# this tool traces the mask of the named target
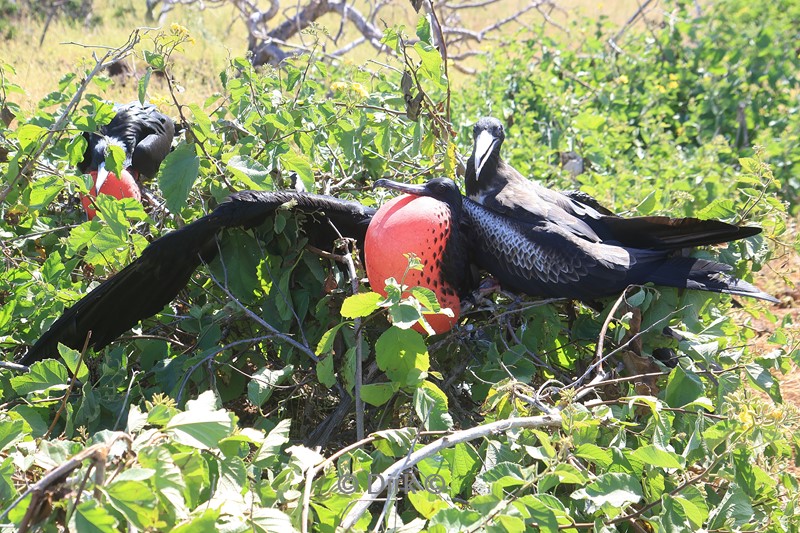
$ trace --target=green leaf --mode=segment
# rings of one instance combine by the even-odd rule
[[[262,468],[268,468],[270,465],[278,462],[282,447],[289,442],[289,433],[291,426],[291,420],[285,419],[279,422],[268,434],[258,451],[256,457],[253,461],[253,465]]]
[[[782,397],[780,391],[779,385],[777,381],[768,369],[757,363],[749,363],[744,365],[748,377],[751,383],[761,390],[768,394],[775,402],[782,403]]]
[[[89,533],[113,533],[117,531],[118,521],[108,510],[95,500],[82,501],[76,508],[72,518],[74,522],[72,525],[75,531],[79,531]]]
[[[366,317],[378,309],[378,304],[383,298],[380,294],[373,292],[365,292],[352,295],[348,297],[343,301],[340,313],[342,317],[347,318]]]
[[[0,421],[0,452],[23,439],[25,435],[23,431],[24,423],[21,419],[12,420],[4,419]]]
[[[216,448],[220,440],[231,435],[234,428],[233,422],[229,413],[223,410],[214,411],[201,409],[191,409],[185,412],[176,414],[166,425],[165,431],[172,434],[177,442],[201,449]]]
[[[183,523],[171,530],[171,533],[217,533],[221,530],[217,526],[217,522],[221,515],[221,511],[216,509],[204,509],[202,513],[189,521]]]
[[[448,403],[447,396],[434,384],[428,381],[423,381],[419,387],[414,391],[414,405],[417,415],[423,423],[424,428],[431,431],[448,430],[453,427],[453,421],[451,416],[448,411]]]
[[[696,400],[705,394],[704,384],[696,374],[687,372],[679,365],[674,368],[670,374],[665,395],[665,401],[670,407],[677,408],[682,407]]]
[[[276,387],[285,381],[293,374],[294,368],[292,365],[287,365],[279,370],[271,370],[267,368],[262,368],[253,374],[248,384],[248,400],[259,408],[270,398]]]
[[[675,453],[660,449],[652,445],[647,445],[635,450],[632,454],[634,458],[648,465],[664,468],[674,468],[678,469],[683,467],[683,458]]]
[[[141,104],[145,104],[147,97],[147,91],[152,73],[152,69],[150,67],[146,68],[144,75],[139,79],[137,89],[137,93],[138,99]]]
[[[266,533],[271,533],[281,531],[295,531],[291,520],[288,515],[278,509],[262,507],[254,507],[250,513],[249,518],[249,522],[252,526],[254,531]]]
[[[416,34],[422,42],[424,42],[430,45],[433,45],[432,38],[431,24],[428,15],[424,14],[419,17],[416,28]]]
[[[250,189],[263,190],[268,190],[272,188],[272,182],[270,174],[267,168],[259,162],[248,156],[242,155],[237,155],[230,158],[227,164],[227,169],[232,175],[243,183]]]
[[[316,365],[316,372],[319,382],[329,388],[333,386],[336,382],[334,363],[334,359],[332,354],[322,358]]]
[[[31,365],[30,370],[27,374],[12,377],[10,381],[16,393],[22,396],[34,392],[44,392],[51,388],[58,389],[65,389],[69,378],[66,368],[61,364],[54,360],[44,360]]]
[[[380,406],[386,403],[390,399],[397,389],[396,385],[392,383],[378,383],[374,384],[363,384],[360,390],[362,400],[367,403],[374,406]]]
[[[159,176],[159,185],[163,193],[170,211],[177,213],[185,206],[188,195],[198,176],[200,162],[193,145],[182,143],[164,159]]]
[[[61,344],[59,344],[58,347],[59,354],[64,361],[70,373],[78,379],[82,381],[86,379],[89,373],[88,368],[85,363],[81,363],[81,353]]]
[[[113,482],[103,489],[108,498],[110,504],[126,518],[130,523],[143,530],[155,526],[158,514],[156,497],[147,484],[139,481],[127,480]]]
[[[144,49],[144,56],[145,60],[148,64],[152,68],[157,71],[161,71],[165,68],[166,64],[164,56],[160,54],[150,51]]]
[[[705,219],[715,219],[726,220],[731,219],[737,216],[737,211],[733,200],[722,198],[718,198],[714,200],[707,206],[699,211],[696,215],[698,218]]]
[[[613,518],[623,511],[630,504],[637,503],[643,499],[642,489],[638,479],[630,474],[616,473],[607,473],[601,475],[592,483],[587,486],[572,493],[571,498],[579,500],[587,500],[597,507],[602,509],[609,517]]]
[[[450,487],[452,496],[457,496],[462,494],[471,487],[478,473],[481,466],[481,457],[470,443],[460,443],[451,448],[441,453],[447,460],[451,468],[451,478]]]
[[[412,330],[405,330],[392,326],[379,337],[375,344],[376,361],[380,369],[384,371],[391,380],[402,386],[416,387],[424,380],[430,365],[428,352],[423,339],[420,334]]]
[[[349,322],[341,322],[331,328],[323,334],[317,346],[316,355],[321,355],[329,352],[333,349],[333,345],[337,332],[344,326],[353,323]]]
[[[126,156],[125,151],[122,147],[115,144],[110,144],[106,146],[105,159],[105,166],[108,171],[118,177],[120,177],[123,169],[125,168],[125,162]]]
[[[45,175],[32,183],[29,192],[28,206],[31,210],[38,211],[47,207],[61,192],[64,189],[62,180],[57,175]]]
[[[576,116],[574,120],[574,125],[577,129],[584,130],[598,130],[601,126],[605,124],[606,120],[604,116],[592,113],[587,111]]]
[[[296,172],[305,186],[306,191],[312,193],[316,191],[314,176],[311,164],[307,156],[291,151],[289,151],[279,156],[280,162],[284,169]]]

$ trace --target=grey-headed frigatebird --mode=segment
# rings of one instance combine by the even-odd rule
[[[101,127],[97,133],[83,133],[88,143],[82,162],[78,164],[79,171],[92,175],[94,185],[89,195],[82,198],[82,203],[90,219],[95,216],[91,198],[97,196],[98,192],[120,198],[131,197],[141,202],[141,193],[139,188],[140,176],[151,178],[155,177],[161,164],[170,151],[175,132],[175,125],[172,119],[158,111],[156,105],[135,103],[115,106],[116,115],[108,124]],[[122,147],[125,155],[120,176],[116,176],[106,168],[106,152],[110,144]]]
[[[621,217],[604,208],[591,196],[580,193],[566,194],[549,189],[534,181],[527,179],[501,158],[500,152],[505,136],[503,125],[497,118],[486,117],[479,120],[473,127],[474,144],[473,152],[467,163],[465,178],[466,193],[469,198],[497,213],[529,223],[538,223],[543,219],[566,229],[575,236],[590,242],[610,244],[642,249],[667,250],[718,244],[755,235],[761,231],[759,227],[733,225],[721,221],[692,218],[674,218],[662,216]]]

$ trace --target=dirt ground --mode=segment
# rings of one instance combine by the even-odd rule
[[[786,328],[789,332],[789,347],[800,341],[800,255],[787,246],[786,253],[774,259],[760,272],[755,275],[755,284],[763,290],[777,297],[782,303],[770,307],[769,311],[776,315],[779,323],[788,315],[793,323]],[[784,404],[793,406],[796,412],[800,412],[800,369],[793,363],[791,371],[784,375],[779,372],[773,372],[780,381],[780,388]],[[754,350],[766,353],[776,348],[768,340],[776,327],[767,320],[754,320],[750,323],[759,333],[755,340]],[[800,217],[794,223],[789,235],[794,235],[800,228]],[[800,477],[800,468],[792,465],[787,469]],[[799,461],[796,456],[795,465]]]

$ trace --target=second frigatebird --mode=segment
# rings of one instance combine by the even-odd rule
[[[102,126],[97,133],[83,133],[88,143],[82,162],[78,164],[79,171],[92,174],[94,185],[88,197],[82,197],[82,203],[90,219],[96,216],[89,197],[96,197],[98,193],[108,194],[118,198],[130,197],[141,201],[141,193],[139,189],[140,175],[151,179],[158,173],[159,167],[170,151],[175,131],[175,125],[172,119],[158,111],[156,105],[134,102],[128,104],[115,106],[116,115],[109,124]],[[106,151],[111,144],[121,147],[125,154],[120,177],[116,176],[106,168]]]
[[[592,197],[579,193],[566,194],[549,189],[534,181],[528,180],[499,156],[505,136],[503,125],[498,119],[491,117],[480,118],[473,128],[474,141],[473,152],[467,163],[465,182],[466,193],[469,198],[497,213],[529,223],[550,222],[564,228],[577,237],[590,242],[611,244],[642,249],[667,250],[718,244],[755,235],[761,232],[759,227],[733,225],[721,221],[692,218],[674,218],[663,216],[621,217],[604,208]]]

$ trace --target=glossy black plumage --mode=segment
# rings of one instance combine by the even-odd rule
[[[175,124],[171,118],[163,114],[153,105],[135,102],[115,107],[116,114],[109,124],[101,127],[98,133],[83,133],[88,142],[83,161],[77,166],[83,174],[99,169],[105,164],[105,152],[108,144],[121,146],[127,155],[122,167],[133,171],[136,179],[141,175],[150,178],[155,177],[162,162],[170,152],[175,130]]]
[[[642,249],[586,240],[571,231],[543,217],[532,222],[506,217],[465,197],[462,210],[462,223],[468,230],[468,241],[471,245],[471,255],[478,265],[496,277],[505,288],[535,296],[578,299],[588,301],[618,294],[629,285],[651,283],[659,285],[741,295],[777,302],[775,298],[748,283],[728,275],[732,267],[721,263],[690,257],[671,257],[669,250]]]
[[[468,161],[465,182],[467,197],[497,213],[529,223],[547,220],[569,231],[575,236],[590,242],[613,244],[630,247],[657,250],[670,250],[723,243],[757,234],[762,230],[758,227],[738,226],[715,220],[703,220],[695,218],[673,218],[662,216],[653,216],[624,218],[613,214],[590,196],[580,193],[566,194],[551,190],[524,177],[499,156],[504,137],[503,125],[494,117],[481,118],[475,125],[473,153]]]
[[[88,332],[92,331],[90,347],[101,349],[141,320],[157,313],[179,293],[199,265],[214,258],[218,250],[215,239],[220,229],[236,227],[250,228],[261,224],[281,206],[310,214],[306,222],[306,229],[311,241],[318,246],[328,245],[339,236],[330,223],[344,236],[353,238],[362,244],[366,230],[374,210],[358,203],[327,196],[288,192],[244,191],[232,195],[209,214],[152,242],[135,261],[94,289],[62,314],[19,362],[28,365],[48,357],[58,357],[57,346],[59,342],[76,349],[82,348]]]

